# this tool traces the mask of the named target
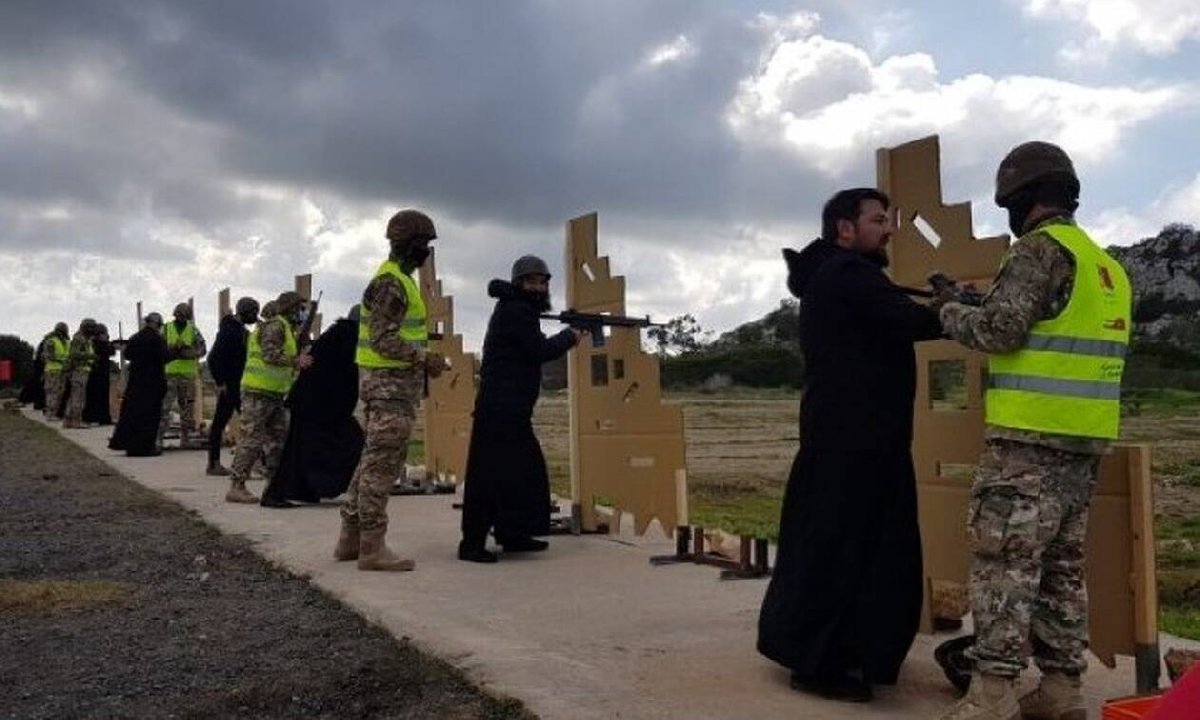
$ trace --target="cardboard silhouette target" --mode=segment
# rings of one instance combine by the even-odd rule
[[[655,518],[669,536],[677,526],[687,523],[685,448],[681,407],[662,403],[658,359],[642,351],[639,327],[606,328],[606,344],[598,349],[589,334],[568,355],[568,370],[571,476],[574,526],[577,531],[594,531],[599,527],[597,505],[612,507],[612,529],[619,529],[622,514],[633,515],[635,532],[641,536]],[[611,275],[609,259],[598,255],[596,213],[571,219],[566,226],[566,305],[577,312],[625,315],[625,278]]]
[[[442,285],[436,274],[435,254],[433,250],[420,270],[420,287],[427,311],[427,328],[431,336],[428,349],[443,355],[451,366],[439,378],[428,378],[428,395],[424,403],[425,461],[427,472],[444,482],[456,482],[464,479],[472,422],[472,415],[476,391],[474,354],[464,352],[462,336],[455,333],[453,298],[443,294]]]
[[[918,343],[913,452],[926,577],[922,629],[931,632],[933,623],[931,599],[935,583],[967,584],[970,564],[966,526],[971,481],[983,447],[987,356],[948,340]],[[1136,656],[1139,690],[1157,686],[1158,674],[1155,573],[1150,457],[1148,446],[1119,444],[1102,460],[1099,486],[1091,507],[1086,548],[1091,651],[1111,668],[1118,654]],[[1007,236],[974,238],[969,203],[946,205],[942,202],[938,137],[934,136],[877,151],[877,186],[891,198],[896,228],[889,247],[891,276],[899,284],[914,287],[925,285],[927,276],[937,270],[985,289],[998,272],[1009,242]],[[960,380],[955,387],[942,387],[948,378]]]

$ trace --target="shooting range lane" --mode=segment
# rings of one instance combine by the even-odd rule
[[[954,692],[932,660],[933,647],[949,636],[919,636],[896,688],[880,690],[877,702],[864,706],[828,702],[790,690],[785,671],[754,652],[754,631],[765,580],[720,582],[718,569],[692,565],[651,567],[648,557],[672,553],[675,545],[655,531],[636,539],[628,527],[622,536],[555,536],[549,551],[533,557],[507,558],[490,567],[456,561],[459,515],[451,508],[455,495],[391,498],[389,542],[417,559],[417,572],[400,575],[361,573],[350,563],[336,563],[330,558],[339,516],[333,504],[278,513],[224,502],[225,481],[204,476],[204,454],[177,450],[154,458],[128,458],[105,448],[110,428],[59,431],[126,476],[192,510],[224,533],[245,535],[265,557],[310,580],[374,622],[463,668],[475,681],[521,699],[541,718],[928,718],[954,702]],[[1092,715],[1098,717],[1102,698],[1129,694],[1134,684],[1132,660],[1122,657],[1112,672],[1093,659],[1084,685]],[[1186,644],[1164,638],[1163,648]],[[1036,673],[1026,673],[1025,685],[1035,682]],[[26,417],[42,422],[35,412],[24,410]]]

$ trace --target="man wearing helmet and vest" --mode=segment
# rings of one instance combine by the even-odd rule
[[[159,445],[169,425],[171,409],[178,404],[180,416],[180,448],[191,447],[190,439],[196,430],[194,414],[195,386],[199,371],[199,359],[206,354],[206,343],[198,328],[193,324],[191,306],[186,303],[178,303],[173,310],[174,320],[166,324],[163,330],[164,336],[173,358],[166,366],[166,377],[167,383],[159,429]]]
[[[43,348],[45,399],[44,414],[47,419],[52,420],[56,418],[65,387],[64,369],[68,359],[70,338],[68,325],[64,322],[58,322],[51,333],[44,337]]]
[[[69,393],[63,423],[64,428],[83,428],[82,413],[86,398],[86,389],[88,377],[96,358],[92,339],[96,333],[97,325],[94,319],[86,318],[81,321],[79,330],[72,338],[69,346],[67,363],[64,372],[69,384]]]
[[[548,339],[540,330],[539,314],[550,309],[549,292],[550,272],[544,260],[530,254],[517,259],[511,269],[511,282],[496,278],[488,284],[488,294],[497,300],[484,339],[480,389],[476,397],[465,478],[466,482],[461,522],[462,536],[458,550],[459,560],[480,563],[495,563],[499,558],[485,547],[490,529],[505,553],[537,552],[547,549],[547,543],[534,537],[550,534],[550,494],[546,464],[532,426],[532,413],[539,395],[542,364],[563,355],[577,343],[582,332],[569,328]]]
[[[233,413],[241,408],[241,383],[247,358],[248,326],[258,322],[259,308],[258,302],[253,297],[242,297],[237,301],[234,313],[221,318],[213,349],[208,356],[208,367],[215,384],[218,396],[216,408],[209,432],[208,443],[208,459],[206,474],[212,476],[228,476],[231,472],[220,464],[221,444],[225,428]]]
[[[978,308],[950,301],[939,312],[946,333],[964,345],[990,354],[986,398],[986,446],[973,484],[968,524],[972,561],[970,592],[977,641],[968,654],[976,664],[969,692],[942,720],[1085,720],[1080,677],[1086,666],[1083,651],[1087,644],[1087,601],[1084,583],[1084,542],[1089,504],[1096,485],[1100,457],[1118,434],[1120,383],[1131,326],[1131,289],[1125,271],[1073,222],[1080,186],[1071,160],[1061,148],[1047,142],[1028,142],[1013,149],[1001,162],[996,177],[995,203],[1008,211],[1010,228],[1019,239],[1013,244],[989,293]],[[1042,676],[1039,688],[1017,700],[1015,681],[1026,664],[1023,647],[1028,638]]]
[[[437,236],[433,221],[422,212],[410,209],[397,212],[388,222],[386,233],[391,249],[363,293],[358,330],[358,346],[355,359],[359,369],[359,398],[365,410],[366,441],[341,510],[342,523],[334,554],[338,561],[356,560],[359,570],[404,571],[415,569],[415,561],[395,555],[384,542],[388,523],[387,504],[391,487],[403,469],[415,414],[424,388],[426,374],[436,378],[446,366],[443,356],[427,351],[426,308],[413,272],[423,265],[430,252],[429,245]]]
[[[274,301],[275,312],[269,319],[264,315],[248,338],[246,360],[241,381],[241,428],[231,470],[231,485],[226,495],[226,502],[256,504],[260,499],[246,489],[246,481],[255,462],[262,457],[267,482],[275,475],[287,432],[287,412],[284,402],[297,373],[312,365],[312,356],[300,352],[296,335],[299,317],[305,303],[299,294],[287,290]]]

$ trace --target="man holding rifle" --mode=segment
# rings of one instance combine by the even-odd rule
[[[550,502],[548,475],[544,457],[532,427],[532,412],[540,392],[542,364],[561,356],[578,343],[583,331],[568,327],[549,339],[540,330],[539,315],[550,309],[549,282],[551,275],[545,261],[531,254],[518,259],[511,268],[511,282],[498,279],[490,281],[487,293],[497,301],[484,338],[481,379],[474,410],[474,421],[467,463],[462,522],[462,538],[457,552],[460,560],[479,563],[495,563],[498,555],[485,549],[488,531],[494,528],[496,541],[506,553],[545,551],[549,544],[535,537],[549,534]]]

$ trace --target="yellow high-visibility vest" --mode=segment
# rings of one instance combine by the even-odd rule
[[[180,332],[173,321],[167,323],[164,327],[164,335],[169,348],[173,348],[178,342],[190,347],[195,347],[195,340],[196,332],[193,324],[190,320]],[[165,367],[165,373],[170,376],[197,377],[199,370],[199,360],[195,358],[179,358],[168,363]]]
[[[72,365],[72,372],[81,370],[90,372],[95,362],[96,358],[94,347],[90,339],[86,339],[85,349],[82,358],[77,358]]]
[[[242,389],[273,394],[282,396],[288,393],[295,379],[295,371],[293,362],[298,353],[298,349],[295,334],[290,325],[283,317],[276,317],[261,321],[250,335],[247,347],[247,360],[241,383]],[[263,357],[261,342],[261,331],[265,324],[270,322],[278,322],[282,324],[285,333],[284,354],[289,364],[279,365],[267,363]]]
[[[1118,436],[1120,412],[1120,383],[1131,331],[1132,297],[1131,286],[1123,267],[1074,225],[1058,224],[1042,228],[1074,256],[1075,276],[1070,300],[1057,317],[1035,323],[1024,347],[1017,351],[989,356],[986,423],[996,426],[1045,433],[1115,440]]]
[[[69,353],[69,346],[67,341],[63,339],[55,333],[51,333],[45,336],[46,344],[44,347],[44,373],[60,373],[64,370],[64,365]]]
[[[403,272],[398,264],[391,260],[382,263],[372,279],[387,275],[396,277],[405,289],[407,301],[407,310],[397,335],[405,341],[423,346],[428,343],[428,330],[426,326],[427,310],[418,286],[411,276]],[[369,321],[371,312],[364,302],[360,310],[356,363],[360,366],[371,368],[411,368],[413,363],[384,357],[370,347]]]

